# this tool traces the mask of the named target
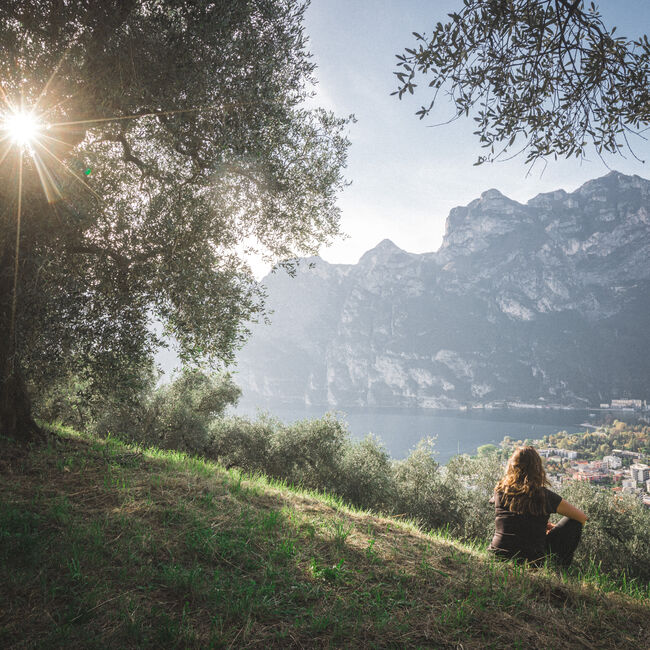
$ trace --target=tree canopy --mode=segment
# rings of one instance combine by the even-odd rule
[[[4,129],[0,150],[0,429],[15,436],[33,429],[25,393],[25,380],[40,380],[79,367],[113,384],[147,361],[160,341],[149,325],[157,318],[176,339],[185,358],[229,361],[246,334],[245,322],[263,311],[263,294],[243,256],[245,246],[254,246],[271,261],[312,252],[339,233],[338,191],[342,188],[348,142],[344,133],[347,121],[323,110],[303,108],[311,87],[313,69],[302,24],[306,3],[295,0],[192,0],[89,0],[83,3],[64,0],[14,0],[0,4],[0,119]],[[15,120],[34,120],[32,133],[20,139]]]
[[[432,98],[416,112],[421,119],[430,115],[442,95],[448,95],[454,107],[452,119],[471,115],[476,122],[475,134],[487,152],[479,156],[477,164],[524,152],[527,164],[552,156],[584,158],[592,145],[599,154],[634,152],[633,135],[643,137],[642,132],[650,126],[650,44],[646,35],[634,40],[616,34],[616,27],[606,27],[597,6],[578,0],[464,0],[462,8],[450,14],[447,22],[438,22],[430,35],[415,33],[416,45],[398,56],[397,70],[398,88],[394,93],[401,99],[405,93],[413,94],[420,78],[427,81]]]

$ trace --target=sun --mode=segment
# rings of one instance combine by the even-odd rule
[[[34,142],[38,137],[43,125],[33,113],[28,111],[16,111],[8,114],[5,118],[2,124],[2,129],[15,145],[25,148]]]

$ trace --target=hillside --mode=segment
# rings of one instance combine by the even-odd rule
[[[496,563],[484,552],[438,535],[426,534],[411,524],[350,509],[331,498],[298,491],[177,453],[141,449],[66,431],[53,432],[48,445],[27,453],[6,438],[0,439],[0,643],[5,647],[341,647],[532,648],[643,648],[650,632],[650,600],[632,585],[623,593],[597,572],[586,579],[556,575],[552,570],[524,570],[508,563]]]
[[[238,382],[250,402],[327,405],[336,407],[371,406],[453,408],[515,402],[539,405],[594,406],[618,397],[650,397],[650,350],[646,334],[650,325],[650,181],[613,172],[570,193],[560,190],[534,197],[524,205],[490,189],[466,206],[453,209],[448,216],[444,240],[438,252],[410,254],[386,239],[364,254],[356,265],[336,265],[315,257],[300,266],[295,279],[279,272],[265,278],[272,323],[253,326],[251,339],[238,356]]]

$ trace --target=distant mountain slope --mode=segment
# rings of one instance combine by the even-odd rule
[[[273,311],[271,326],[255,326],[251,340],[240,353],[238,378],[246,398],[338,406],[366,405],[440,407],[517,402],[581,406],[594,405],[614,397],[650,397],[650,181],[613,172],[589,182],[571,194],[561,191],[539,195],[522,205],[491,189],[467,206],[451,210],[443,243],[436,253],[409,254],[386,239],[363,256],[357,265],[331,265],[316,257],[301,265],[295,279],[279,272],[264,279]]]

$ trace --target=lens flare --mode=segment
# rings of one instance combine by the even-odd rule
[[[29,146],[38,136],[42,127],[38,119],[30,112],[19,111],[9,114],[5,119],[2,125],[2,129],[14,144],[23,148]]]

